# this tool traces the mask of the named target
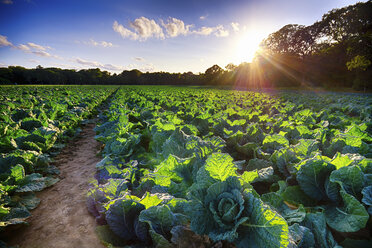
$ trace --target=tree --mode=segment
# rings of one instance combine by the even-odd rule
[[[363,90],[366,91],[366,86],[368,78],[364,76],[363,72],[367,70],[367,68],[371,66],[371,61],[367,59],[367,58],[363,56],[358,55],[353,58],[353,59],[346,63],[347,67],[349,71],[355,70],[356,72],[356,77],[354,81],[353,88],[358,89],[363,86]]]
[[[234,71],[237,67],[238,66],[232,63],[229,63],[229,64],[225,66],[225,69],[228,71]]]
[[[213,84],[218,83],[218,81],[224,71],[221,67],[215,64],[216,65],[214,65],[206,70],[204,76],[205,74],[206,84]]]

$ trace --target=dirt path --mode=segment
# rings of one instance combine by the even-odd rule
[[[85,198],[88,186],[88,181],[92,179],[95,171],[95,164],[100,160],[96,155],[99,148],[99,143],[94,140],[94,124],[88,124],[83,130],[80,137],[65,147],[61,154],[56,157],[55,165],[59,168],[61,172],[60,176],[61,180],[52,187],[45,190],[36,195],[41,199],[41,204],[32,212],[32,216],[29,220],[30,225],[22,230],[17,232],[9,244],[14,245],[18,244],[22,248],[102,248],[104,247],[100,242],[95,233],[96,224],[94,218],[89,213],[85,204]]]

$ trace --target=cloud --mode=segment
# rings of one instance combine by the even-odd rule
[[[218,25],[215,29],[216,31],[214,33],[216,37],[225,37],[229,36],[229,31],[224,29],[223,25]]]
[[[62,59],[62,58],[56,55],[53,55],[45,51],[48,49],[51,49],[51,47],[47,46],[43,46],[30,42],[27,43],[27,45],[23,44],[20,44],[17,46],[8,41],[6,36],[0,35],[0,47],[3,46],[10,46],[10,47],[15,49],[20,50],[26,53],[30,53],[41,57],[52,57],[58,59]]]
[[[0,47],[5,46],[13,46],[13,45],[12,43],[8,41],[6,36],[0,35]]]
[[[201,20],[205,20],[207,17],[207,15],[203,15],[205,16],[200,16],[199,19]]]
[[[92,39],[91,38],[89,42],[83,42],[84,44],[93,46],[98,47],[105,47],[103,48],[113,47],[114,45],[110,42],[103,41],[99,42],[96,41]]]
[[[156,68],[154,64],[151,63],[141,64],[142,65],[136,64],[135,63],[133,64],[128,65],[126,69],[124,70],[131,70],[136,69],[142,72],[154,72]]]
[[[187,35],[192,27],[194,25],[185,25],[185,23],[183,21],[176,18],[169,17],[168,21],[166,24],[162,19],[161,21],[162,25],[165,29],[169,37],[176,37],[180,35]]]
[[[202,27],[197,30],[192,31],[192,33],[198,35],[207,36],[213,34],[217,37],[225,37],[229,35],[229,31],[225,29],[223,25],[219,25],[215,27]]]
[[[98,67],[102,64],[97,63],[99,62],[92,61],[88,61],[78,58],[76,58],[75,61],[76,62],[82,65],[84,65],[94,67]]]
[[[37,50],[44,51],[47,49],[50,49],[50,47],[46,47],[30,42],[27,43],[28,46]]]
[[[21,44],[17,46],[17,49],[24,51],[30,51],[30,47],[26,46],[28,45]]]
[[[210,27],[202,27],[199,29],[192,32],[195,34],[200,35],[204,35],[206,36],[211,34],[214,30],[214,28]]]
[[[167,38],[173,38],[182,35],[184,36],[193,34],[207,36],[212,34],[218,37],[224,37],[229,36],[229,31],[225,29],[223,25],[218,25],[214,27],[208,27],[204,26],[198,29],[193,29],[195,25],[191,24],[186,25],[182,20],[173,17],[169,17],[166,22],[161,19],[159,20],[160,26],[155,20],[151,20],[145,17],[140,17],[129,23],[130,29],[127,28],[120,24],[116,21],[114,21],[113,26],[113,30],[118,33],[124,38],[128,38],[134,40],[144,41],[149,38],[153,38],[164,39],[165,37],[164,32]]]
[[[1,2],[4,4],[9,4],[7,5],[13,4],[13,1],[11,0],[2,0]]]
[[[240,28],[239,27],[239,23],[235,22],[232,22],[231,25],[232,29],[236,32],[238,32]]]
[[[100,67],[101,68],[105,70],[114,71],[120,71],[124,70],[124,67],[110,64],[105,64]]]
[[[132,59],[140,62],[144,62],[146,60],[144,58],[140,57],[135,57]]]
[[[110,64],[102,64],[96,61],[89,61],[79,58],[77,58],[73,61],[75,62],[82,65],[91,67],[98,68],[111,71],[121,71],[125,69],[123,66],[119,66]]]
[[[116,21],[114,21],[113,26],[113,30],[118,33],[124,38],[129,38],[133,40],[137,40],[139,38],[138,34],[135,33],[126,28],[122,25],[120,24]]]
[[[31,53],[41,57],[55,57],[57,56],[53,56],[49,53],[44,51],[32,51]]]
[[[140,39],[142,39],[146,40],[146,39],[151,37],[160,38],[164,38],[164,34],[162,29],[159,24],[158,24],[153,20],[151,20],[145,17],[141,17],[134,20],[136,21],[130,22],[130,24],[131,28],[139,35]]]
[[[160,26],[160,25],[155,22],[155,20],[151,20],[145,17],[140,17],[129,23],[129,27],[130,26],[132,30],[130,30],[122,25],[120,24],[116,21],[113,23],[113,27],[114,31],[118,33],[124,38],[129,38],[133,40],[145,41],[149,38],[153,38],[164,39],[164,35],[163,30]]]

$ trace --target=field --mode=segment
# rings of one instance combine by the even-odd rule
[[[192,87],[123,86],[119,88],[107,86],[29,86],[25,87],[0,87],[1,108],[0,139],[0,231],[8,235],[27,228],[23,225],[40,202],[35,193],[53,185],[58,186],[60,164],[52,162],[79,136],[82,125],[96,123],[95,139],[102,144],[99,151],[101,161],[97,163],[94,178],[86,188],[86,207],[96,221],[96,235],[106,247],[344,247],[371,247],[372,213],[372,96],[367,94],[327,93],[316,93],[300,91],[273,91],[267,92],[239,91]],[[0,247],[7,247],[5,243],[0,243]]]

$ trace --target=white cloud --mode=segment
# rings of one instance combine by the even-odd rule
[[[98,47],[100,46],[106,48],[115,46],[110,42],[103,41],[99,42],[98,42],[92,39],[91,38],[89,42],[83,42],[84,44],[93,46]]]
[[[135,57],[132,59],[140,62],[144,62],[146,60],[144,58],[140,57]]]
[[[232,22],[231,25],[234,31],[237,32],[238,32],[240,28],[239,27],[239,23],[236,22]]]
[[[31,53],[41,57],[55,57],[50,54],[50,53],[43,51],[32,51]]]
[[[205,20],[207,17],[207,15],[203,15],[205,16],[200,16],[199,19],[201,20]]]
[[[17,46],[17,49],[24,51],[30,51],[30,47],[26,46],[28,45],[21,44]]]
[[[193,34],[207,36],[213,34],[217,37],[225,37],[229,35],[229,34],[228,30],[225,29],[223,25],[219,25],[215,27],[202,27],[197,30],[192,31]]]
[[[83,65],[94,67],[100,67],[101,64],[95,61],[89,61],[78,58],[76,58],[75,62],[76,62]]]
[[[100,44],[100,46],[105,47],[113,47],[113,44],[110,42],[102,41],[98,44]]]
[[[210,27],[202,27],[199,29],[192,32],[195,34],[200,35],[204,35],[206,36],[211,34],[214,30],[214,28]]]
[[[151,20],[145,17],[140,17],[129,23],[130,29],[127,28],[120,24],[116,21],[114,21],[113,26],[113,30],[118,33],[124,38],[128,38],[134,40],[144,41],[151,38],[165,39],[164,31],[167,35],[167,37],[172,38],[182,35],[186,36],[192,34],[207,36],[213,34],[217,37],[225,37],[229,35],[229,31],[225,29],[223,25],[218,25],[214,27],[207,27],[205,26],[195,30],[193,30],[194,25],[187,25],[181,20],[170,16],[166,23],[162,20],[160,20],[161,27],[155,20]]]
[[[164,39],[164,35],[163,30],[160,26],[160,25],[155,22],[155,20],[151,20],[145,17],[140,17],[129,23],[129,27],[130,26],[132,30],[130,30],[122,25],[120,24],[116,21],[113,23],[113,27],[114,31],[118,33],[124,38],[129,38],[133,40],[137,40],[144,41],[148,39],[149,38],[153,38]]]
[[[51,49],[51,47],[47,46],[43,46],[30,42],[27,43],[27,45],[23,44],[20,44],[17,46],[8,41],[6,36],[4,36],[0,35],[0,47],[3,46],[9,46],[15,49],[21,50],[22,51],[26,53],[30,53],[41,57],[52,57],[58,59],[62,59],[62,58],[56,55],[53,55],[45,51],[48,49]]]
[[[133,40],[137,40],[139,38],[138,34],[135,33],[126,28],[122,25],[115,21],[113,24],[113,30],[118,33],[124,38],[129,38]]]
[[[165,29],[169,37],[176,37],[180,35],[187,35],[192,27],[194,25],[185,25],[185,23],[183,21],[176,18],[169,17],[168,21],[166,24],[162,19],[161,21],[162,25]]]
[[[6,36],[0,35],[0,47],[3,46],[13,46],[13,45],[12,43],[8,41]]]
[[[111,71],[123,71],[124,69],[124,67],[123,66],[119,66],[110,64],[105,64],[100,67],[100,68]]]
[[[50,49],[50,47],[46,47],[30,42],[26,43],[28,44],[28,46],[32,48],[37,50],[44,51],[47,49]]]
[[[98,68],[111,71],[121,71],[125,69],[123,66],[119,66],[110,64],[102,64],[96,61],[89,61],[79,58],[77,58],[73,61],[75,62],[82,65],[91,67]]]
[[[142,65],[136,64],[132,64],[128,65],[126,69],[124,70],[131,70],[136,69],[142,72],[154,72],[156,69],[155,65],[151,63],[147,63],[145,64],[140,64]]]
[[[220,37],[225,37],[229,36],[229,31],[225,29],[224,29],[223,25],[219,25],[214,29],[217,31],[213,34],[215,34],[215,36]]]
[[[145,17],[142,17],[138,18],[132,22],[130,22],[130,25],[139,36],[140,38],[145,40],[152,37],[159,38],[164,38],[163,30],[162,29],[159,24],[158,24],[153,20],[151,20]]]
[[[10,4],[8,5],[13,4],[13,1],[11,0],[2,0],[1,2],[4,4]]]

